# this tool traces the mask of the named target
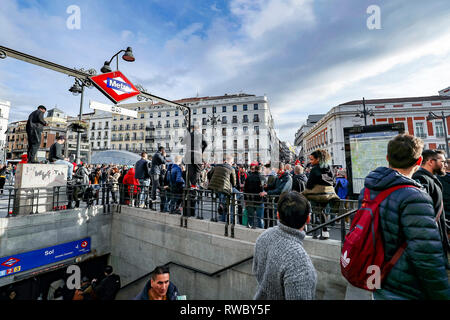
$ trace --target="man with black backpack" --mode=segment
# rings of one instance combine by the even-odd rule
[[[379,167],[367,175],[359,200],[359,209],[352,222],[351,229],[344,242],[341,259],[341,269],[343,274],[353,285],[374,292],[373,296],[375,300],[434,299],[450,300],[450,288],[446,271],[443,250],[431,197],[421,189],[421,185],[411,178],[422,162],[423,141],[416,137],[401,133],[390,141],[387,148],[387,160],[390,167]],[[358,240],[366,237],[363,243]]]
[[[92,279],[92,285],[95,297],[99,300],[114,300],[116,295],[120,289],[121,285],[120,276],[113,274],[113,270],[112,266],[108,265],[104,269],[105,279],[102,279],[97,285],[97,279]]]

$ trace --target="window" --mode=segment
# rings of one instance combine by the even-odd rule
[[[166,116],[169,117],[170,117],[170,111],[167,111]]]
[[[246,126],[244,126],[243,129],[244,134],[248,134],[248,127]]]
[[[236,112],[237,110],[237,105],[233,105],[233,112]]]
[[[248,115],[243,115],[243,121],[244,123],[248,123]]]
[[[436,137],[444,137],[444,132],[443,123],[441,122],[435,122]]]
[[[213,113],[216,113],[216,108],[217,107],[213,106]]]
[[[193,114],[196,115],[197,113],[197,109],[193,109]]]
[[[416,134],[417,137],[422,138],[426,138],[426,135],[424,131],[424,123],[422,122],[416,122],[415,130]]]
[[[206,118],[202,118],[202,125],[206,125],[207,124],[206,120],[208,120]]]
[[[226,140],[223,140],[223,150],[226,150]]]
[[[202,129],[202,135],[205,135],[206,133],[206,129]]]
[[[247,111],[248,109],[247,105],[245,103],[243,106],[243,111]]]
[[[233,116],[232,123],[237,123],[238,121],[237,120],[237,116]]]
[[[248,139],[245,139],[244,142],[244,147],[247,151],[249,148]],[[247,156],[246,157],[247,159]]]
[[[227,122],[227,117],[225,116],[223,116],[221,121],[222,121],[223,124],[226,124]]]
[[[258,110],[259,108],[257,103],[255,104],[254,105],[254,110]]]
[[[161,112],[158,112],[158,117],[161,117]]]
[[[202,108],[202,113],[205,114],[206,114],[206,108]]]
[[[259,126],[255,126],[254,128],[255,134],[259,135]]]
[[[126,150],[129,150],[129,144],[126,144],[125,146]]]
[[[226,128],[222,128],[222,136],[226,136]]]
[[[175,116],[179,116],[179,111],[177,109],[175,112]]]
[[[153,113],[150,113],[150,118],[153,118]]]
[[[233,135],[236,135],[237,133],[237,127],[233,127]]]
[[[259,122],[259,115],[258,114],[254,114],[254,117],[253,121],[255,122]]]
[[[145,114],[143,113],[141,113],[140,118],[143,119],[145,118]]]
[[[222,106],[222,112],[227,112],[227,107],[226,106]]]
[[[109,122],[107,120],[105,123],[105,128],[106,130],[109,126]]]

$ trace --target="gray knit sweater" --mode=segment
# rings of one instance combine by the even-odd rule
[[[316,285],[317,281],[317,273],[308,255],[302,246],[302,242],[306,232],[291,228],[279,222],[279,225],[267,230],[259,236],[256,242],[253,264],[253,273],[255,274],[258,284],[258,288],[254,298],[256,300],[313,300],[315,296]]]

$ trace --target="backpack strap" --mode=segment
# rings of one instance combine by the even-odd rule
[[[407,242],[405,241],[396,251],[392,258],[386,263],[381,271],[381,283],[382,283],[384,279],[400,258],[405,250],[407,246]],[[380,205],[382,201],[386,199],[391,193],[399,189],[408,187],[417,188],[419,188],[413,185],[398,185],[393,187],[392,187],[385,190],[379,193],[374,200],[375,201],[376,201],[378,206]]]

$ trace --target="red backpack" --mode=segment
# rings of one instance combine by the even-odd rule
[[[390,261],[384,262],[384,249],[383,242],[379,228],[379,207],[382,201],[386,199],[391,193],[401,188],[416,187],[412,185],[399,185],[387,189],[379,193],[374,200],[370,200],[370,190],[365,188],[364,196],[361,208],[358,209],[354,218],[351,224],[350,231],[346,236],[342,248],[340,262],[342,275],[354,286],[365,290],[374,291],[373,285],[368,286],[369,277],[373,275],[374,269],[372,266],[378,267],[380,271],[380,284],[401,256],[406,247],[406,242],[400,246]]]

